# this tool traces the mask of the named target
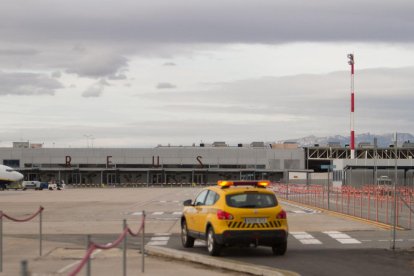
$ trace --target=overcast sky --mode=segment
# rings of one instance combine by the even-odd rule
[[[147,0],[75,0],[67,1],[45,0],[1,0],[0,5],[0,77],[1,125],[0,146],[11,146],[11,141],[28,141],[43,144],[47,147],[149,147],[160,144],[189,145],[193,143],[223,141],[233,144],[255,141],[272,141],[309,136],[348,135],[350,126],[350,70],[346,57],[348,53],[355,53],[356,133],[414,132],[414,2],[409,0],[340,0],[336,1],[314,0]]]

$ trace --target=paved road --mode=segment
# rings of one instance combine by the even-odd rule
[[[146,229],[147,233],[145,244],[163,246],[183,250],[180,244],[179,237],[180,228],[179,221],[182,209],[181,201],[193,197],[200,190],[196,188],[139,188],[137,189],[94,189],[55,191],[9,191],[0,193],[1,209],[11,215],[19,217],[26,216],[41,205],[45,207],[44,219],[45,251],[54,249],[46,242],[60,243],[76,248],[85,248],[85,236],[90,233],[94,241],[104,244],[113,241],[122,230],[122,219],[127,219],[129,224],[133,229],[137,228],[142,215],[141,211],[145,210],[147,214]],[[290,233],[288,251],[284,257],[274,257],[269,248],[236,248],[224,250],[221,258],[297,271],[303,275],[414,275],[414,231],[399,231],[397,235],[397,248],[403,248],[395,253],[389,250],[391,233],[369,224],[340,217],[336,217],[307,208],[286,204],[282,203],[288,214]],[[9,238],[20,240],[22,245],[31,242],[36,253],[38,223],[36,219],[23,225],[6,221],[4,223],[5,245],[7,251],[6,258],[12,258],[11,254],[23,254],[15,245],[8,242]],[[186,250],[198,254],[206,254],[205,246],[198,242],[196,248]],[[140,245],[140,239],[129,238],[128,242],[131,249],[137,249]]]

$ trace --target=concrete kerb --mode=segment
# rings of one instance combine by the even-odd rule
[[[220,259],[214,257],[190,253],[164,247],[150,246],[146,245],[146,253],[150,255],[157,256],[166,257],[179,260],[188,261],[205,265],[224,269],[232,271],[239,272],[248,273],[252,275],[277,276],[298,276],[301,275],[295,272],[286,270],[270,268],[270,267],[254,265],[254,266],[245,264],[237,261]]]

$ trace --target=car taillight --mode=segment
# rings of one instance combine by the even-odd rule
[[[233,219],[233,215],[222,210],[217,210],[217,216],[219,220],[231,220]]]
[[[285,211],[283,210],[282,209],[280,213],[279,211],[279,214],[275,217],[278,219],[286,219],[287,217],[287,215]]]

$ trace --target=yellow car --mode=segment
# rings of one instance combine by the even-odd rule
[[[193,247],[195,239],[201,239],[206,240],[208,253],[213,256],[218,256],[222,248],[226,246],[241,245],[268,246],[272,247],[273,254],[278,255],[284,255],[287,249],[288,226],[286,213],[279,204],[275,195],[271,190],[265,189],[269,185],[269,181],[218,181],[218,185],[209,187],[202,190],[193,201],[191,199],[184,201],[184,208],[181,220],[181,235],[182,245],[187,248]]]

